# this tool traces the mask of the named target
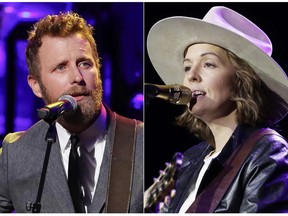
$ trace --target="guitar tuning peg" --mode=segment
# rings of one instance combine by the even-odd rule
[[[157,178],[153,178],[154,183],[155,182],[159,182],[159,179]]]
[[[161,170],[158,172],[162,175],[166,174],[166,172],[162,170]]]
[[[171,163],[165,162],[165,164],[167,167],[171,167]]]

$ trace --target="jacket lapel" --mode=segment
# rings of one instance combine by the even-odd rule
[[[65,172],[60,153],[60,148],[59,143],[57,138],[57,142],[52,145],[50,157],[49,161],[49,165],[47,175],[46,177],[49,184],[49,188],[51,188],[53,194],[56,202],[58,202],[60,208],[64,213],[74,212],[74,208],[68,186],[67,178]]]
[[[177,184],[182,185],[182,188],[177,188],[176,191],[175,201],[172,202],[170,207],[169,212],[178,212],[189,194],[195,187],[196,180],[201,167],[202,167],[204,158],[213,148],[207,143],[203,142],[185,152],[184,157],[183,166],[183,170],[181,170],[182,176],[179,177]],[[204,191],[208,183],[224,168],[224,164],[227,159],[230,155],[238,146],[242,144],[245,139],[253,130],[250,128],[243,125],[238,125],[230,139],[225,146],[219,155],[219,156],[212,160],[210,165],[204,175],[198,190],[197,193],[198,196],[200,192]],[[176,195],[178,191],[178,196]]]
[[[108,124],[106,144],[102,163],[100,170],[100,172],[98,182],[96,188],[95,194],[92,202],[90,206],[88,206],[88,212],[92,212],[96,213],[105,212],[105,205],[107,194],[107,188],[108,178],[110,167],[110,161],[112,152],[112,148],[114,140],[116,122],[116,118],[115,116],[116,114],[111,111],[106,107],[108,119]]]
[[[210,147],[207,143],[203,142],[203,143],[198,145],[193,148],[188,150],[184,155],[184,158],[181,169],[181,172],[177,181],[176,188],[176,193],[175,197],[169,208],[169,212],[178,212],[180,209],[182,205],[190,193],[195,187],[196,180],[201,167],[202,167],[204,158],[207,153],[211,150],[211,145]]]

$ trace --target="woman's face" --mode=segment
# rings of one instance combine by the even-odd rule
[[[234,75],[233,66],[229,59],[225,50],[219,47],[209,44],[194,44],[188,48],[188,49],[183,62],[183,66],[185,75],[184,81],[184,85],[188,87],[192,90],[192,94],[195,101],[195,104],[191,102],[189,109],[193,115],[208,123],[224,117],[230,114],[235,108],[235,104],[230,100],[230,96],[232,85],[232,80]]]

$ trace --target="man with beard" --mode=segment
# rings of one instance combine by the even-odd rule
[[[37,22],[29,33],[28,43],[26,51],[26,58],[29,71],[28,83],[35,95],[44,100],[46,104],[55,103],[62,95],[71,95],[77,103],[77,109],[73,112],[66,112],[57,119],[54,127],[57,132],[56,141],[52,144],[42,191],[37,193],[38,185],[40,189],[40,178],[47,145],[45,139],[48,129],[54,124],[41,120],[26,131],[8,134],[5,138],[0,153],[0,212],[30,212],[52,212],[56,213],[89,212],[143,212],[143,123],[138,121],[125,118],[111,111],[107,106],[102,103],[102,82],[100,76],[100,64],[96,44],[93,38],[93,28],[82,18],[77,13],[67,12],[56,15],[49,15]],[[71,164],[69,157],[72,144],[71,140],[76,134],[78,142],[77,149],[78,158],[77,167],[78,177],[72,177],[75,181],[79,176],[79,197],[75,198],[73,190],[77,187],[69,184]],[[117,186],[112,182],[117,178]],[[36,194],[38,202],[33,203],[36,199]],[[128,157],[121,155],[127,153]],[[128,140],[132,140],[130,146]],[[119,145],[121,150],[119,155]]]

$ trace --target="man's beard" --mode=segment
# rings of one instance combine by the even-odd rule
[[[73,111],[64,113],[56,120],[65,128],[65,125],[75,126],[80,125],[87,124],[91,124],[94,120],[99,114],[101,110],[103,93],[102,82],[99,78],[96,83],[96,89],[90,90],[83,86],[76,86],[63,93],[63,95],[75,95],[80,94],[85,96],[83,100],[78,102],[77,110]],[[42,82],[39,83],[41,90],[43,98],[46,104],[52,103],[58,100],[60,98],[52,98],[51,96],[45,87]]]

